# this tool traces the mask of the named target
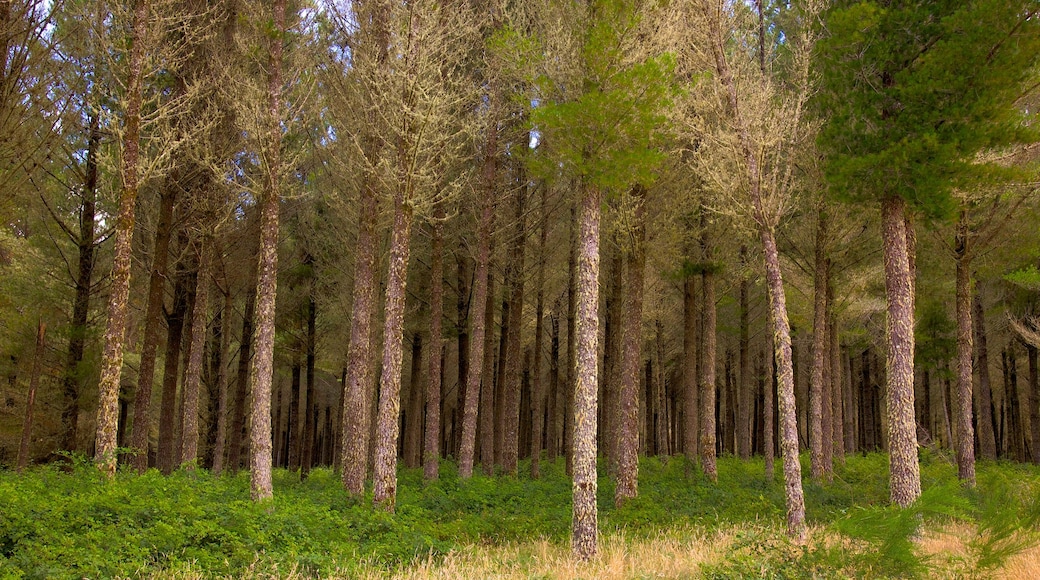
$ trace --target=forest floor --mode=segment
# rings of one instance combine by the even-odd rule
[[[1040,576],[1040,467],[1002,462],[980,462],[978,489],[963,490],[948,454],[922,451],[923,497],[910,510],[888,507],[887,455],[853,455],[836,468],[832,484],[804,483],[811,539],[804,545],[793,544],[784,535],[784,491],[781,475],[766,479],[762,459],[720,458],[718,483],[709,482],[695,467],[689,476],[683,458],[641,460],[639,497],[615,509],[612,483],[602,470],[599,491],[600,554],[589,563],[576,563],[569,554],[570,483],[561,460],[543,466],[541,479],[521,477],[480,476],[461,481],[452,463],[444,463],[440,481],[424,485],[419,470],[401,470],[396,514],[373,508],[369,499],[348,499],[333,471],[318,468],[303,482],[295,472],[280,470],[275,473],[275,499],[262,505],[250,502],[248,473],[216,478],[205,470],[179,471],[166,478],[153,470],[141,476],[124,471],[108,484],[86,461],[78,460],[70,467],[40,466],[20,475],[0,469],[0,578],[80,578],[85,577],[228,578],[765,578],[966,577],[1035,578]]]

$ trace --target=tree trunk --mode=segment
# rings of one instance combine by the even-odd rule
[[[317,427],[317,416],[320,410],[316,400],[318,392],[315,383],[316,345],[316,332],[317,304],[315,294],[315,284],[314,259],[308,251],[304,257],[303,263],[309,267],[310,275],[307,302],[307,317],[305,351],[305,364],[304,369],[306,382],[305,401],[305,406],[306,415],[303,427],[303,442],[300,469],[301,479],[306,479],[314,463],[316,452],[315,446]]]
[[[251,365],[251,355],[254,330],[253,325],[253,318],[255,311],[256,286],[255,282],[258,272],[252,271],[246,292],[240,341],[236,382],[236,391],[235,408],[229,445],[228,466],[233,471],[237,471],[241,465],[242,440],[246,435],[246,415],[247,401],[250,397],[249,384],[249,369]]]
[[[683,322],[683,347],[684,423],[683,427],[684,439],[684,452],[687,463],[687,478],[692,475],[691,469],[697,456],[697,437],[699,424],[698,417],[698,384],[697,380],[698,372],[697,363],[698,359],[697,338],[698,315],[696,301],[695,277],[689,274],[684,281]]]
[[[116,436],[118,417],[118,399],[123,361],[124,338],[130,283],[132,246],[139,175],[139,158],[142,92],[142,67],[144,59],[144,42],[149,13],[149,0],[134,0],[126,96],[127,100],[122,137],[123,153],[121,167],[122,188],[115,228],[115,242],[108,313],[98,390],[99,396],[96,431],[95,464],[109,478],[114,478],[116,466]]]
[[[391,512],[395,510],[396,492],[397,449],[400,427],[400,394],[403,327],[412,216],[411,206],[406,204],[403,192],[398,192],[394,201],[394,216],[386,291],[382,362],[373,481],[374,485],[373,503]]]
[[[437,204],[434,209],[434,222],[432,228],[431,253],[431,288],[430,295],[431,307],[430,330],[430,344],[428,350],[428,366],[426,404],[426,422],[424,442],[424,478],[428,481],[436,480],[439,475],[441,417],[442,361],[443,340],[442,335],[443,300],[443,210],[441,205]],[[460,320],[464,319],[464,308],[460,308]],[[463,351],[459,350],[460,364],[462,366]]]
[[[746,276],[741,275],[739,285],[739,331],[738,360],[739,374],[736,405],[737,412],[735,421],[737,454],[742,459],[749,459],[751,455],[751,433],[753,428],[751,409],[752,404],[751,371],[749,363],[749,306],[748,302],[749,284]],[[747,247],[743,244],[740,249],[740,259],[742,266],[747,262]]]
[[[537,480],[540,476],[540,457],[542,448],[543,428],[545,421],[545,404],[546,396],[542,374],[542,363],[544,347],[543,343],[544,327],[543,323],[544,313],[545,257],[547,239],[549,212],[547,205],[548,184],[543,183],[541,187],[540,206],[540,229],[538,245],[538,260],[536,278],[535,332],[532,371],[532,419],[531,442],[531,478]]]
[[[700,454],[702,470],[713,482],[717,481],[716,450],[716,342],[717,314],[714,273],[710,263],[702,273],[702,336],[698,367],[700,375],[700,407],[701,413]],[[706,262],[710,262],[708,235],[706,228],[701,240]],[[706,223],[702,217],[702,227]]]
[[[547,458],[550,463],[554,463],[561,449],[560,434],[560,413],[564,397],[560,386],[559,353],[560,348],[559,315],[556,308],[550,315],[550,360],[549,383],[549,406],[547,430],[547,439],[548,443]]]
[[[900,196],[890,196],[882,201],[882,220],[886,292],[888,304],[888,315],[886,329],[888,348],[888,360],[886,369],[887,395],[888,438],[890,459],[891,501],[901,507],[909,507],[921,494],[920,470],[918,461],[913,387],[914,341],[913,285],[907,244],[906,215],[906,202]]]
[[[224,459],[226,444],[228,397],[228,368],[230,349],[230,321],[233,310],[230,288],[227,288],[220,323],[219,365],[217,371],[217,385],[218,397],[215,441],[213,451],[213,461],[212,470],[215,475],[220,475],[224,468]]]
[[[507,340],[507,354],[505,362],[505,377],[503,398],[504,412],[502,466],[504,474],[516,476],[518,467],[521,381],[521,372],[523,313],[525,282],[526,226],[525,211],[527,188],[525,184],[517,189],[515,223],[516,227],[515,238],[511,246],[510,267],[513,275],[507,277],[511,280],[509,307],[509,324]]]
[[[408,405],[404,415],[404,427],[403,454],[405,466],[409,468],[416,468],[420,466],[423,415],[422,408],[424,403],[423,396],[422,359],[423,353],[422,334],[418,331],[413,335],[412,346],[412,355],[410,368],[409,395]]]
[[[168,475],[175,469],[178,453],[175,436],[176,420],[176,405],[182,345],[184,330],[184,319],[188,309],[188,291],[189,275],[182,271],[177,274],[174,285],[173,308],[167,319],[167,334],[159,426],[159,435],[157,455],[157,465],[163,474]]]
[[[272,7],[274,33],[271,37],[268,77],[268,150],[264,152],[267,162],[265,169],[266,186],[260,202],[261,220],[255,321],[257,326],[256,352],[251,375],[251,411],[250,454],[251,496],[255,502],[273,497],[271,466],[272,437],[271,430],[271,391],[273,375],[273,357],[275,326],[275,307],[277,287],[280,175],[282,170],[280,157],[282,104],[282,67],[283,41],[286,31],[286,0],[275,0]]]
[[[831,367],[830,383],[831,387],[831,416],[832,428],[831,433],[833,458],[843,465],[844,461],[845,443],[844,433],[845,427],[843,404],[844,396],[843,376],[841,362],[841,354],[837,321],[837,316],[832,312],[828,323],[830,339],[829,355]],[[833,290],[833,277],[828,292],[828,301],[832,308],[835,304]]]
[[[615,243],[607,245],[612,248],[609,269],[607,273],[607,287],[604,298],[604,322],[603,373],[600,410],[602,416],[599,428],[600,438],[605,443],[603,451],[607,457],[610,475],[617,475],[618,468],[620,440],[624,437],[622,423],[621,369],[623,325],[624,295],[624,242],[615,238]]]
[[[34,352],[24,420],[17,461],[17,471],[19,475],[28,466],[30,459],[31,436],[34,417],[34,407],[44,353],[45,343],[46,324],[41,320],[38,324],[37,338]]]
[[[289,470],[294,471],[300,468],[301,462],[301,448],[303,440],[303,430],[301,426],[301,411],[300,407],[301,401],[302,365],[299,340],[295,340],[292,349],[292,362],[290,372],[289,409],[286,422],[286,436],[288,440],[287,449],[287,465]]]
[[[984,310],[980,296],[976,291],[973,302],[975,343],[977,351],[979,380],[978,401],[978,416],[977,427],[979,438],[980,453],[983,459],[996,460],[997,454],[989,362],[985,329]]]
[[[197,275],[195,298],[192,311],[191,332],[191,343],[189,347],[189,356],[184,381],[182,409],[181,445],[179,462],[192,471],[195,467],[198,451],[199,427],[198,422],[201,375],[208,317],[207,308],[211,258],[211,242],[205,238],[200,244],[198,251],[200,263],[200,269]]]
[[[636,205],[631,244],[626,258],[627,264],[626,290],[624,299],[620,379],[619,405],[620,411],[617,442],[618,466],[614,500],[616,506],[621,506],[626,500],[637,497],[638,492],[638,458],[639,434],[638,427],[639,407],[638,403],[639,369],[641,358],[644,279],[646,257],[644,215],[645,211],[645,191],[637,185],[631,192]]]
[[[461,425],[466,402],[467,379],[469,366],[470,342],[470,336],[468,332],[468,320],[470,308],[472,274],[469,256],[465,253],[466,249],[465,242],[460,240],[460,245],[457,255],[457,282],[458,286],[457,313],[457,320],[456,324],[458,361],[456,406],[452,418],[452,454],[458,459],[461,448]]]
[[[966,212],[962,212],[958,225],[955,243],[956,279],[957,361],[956,433],[957,437],[956,453],[958,468],[958,475],[962,482],[971,487],[975,486],[975,470],[973,414],[973,369],[972,365],[973,345],[971,310],[972,285],[970,269],[971,258],[968,246],[968,229]]]
[[[483,180],[486,187],[485,195],[481,199],[478,226],[477,255],[471,304],[486,309],[488,300],[489,270],[494,212],[494,198],[497,187],[497,174],[496,157],[498,149],[496,124],[490,123],[488,133],[483,170]],[[476,444],[477,412],[481,397],[481,376],[484,370],[486,322],[485,316],[470,316],[471,327],[468,362],[469,366],[466,381],[466,400],[463,412],[462,441],[459,457],[459,475],[464,479],[472,476]]]
[[[577,260],[575,340],[576,356],[574,367],[575,379],[574,402],[572,549],[576,559],[587,561],[595,555],[597,550],[597,507],[596,503],[597,481],[596,461],[598,330],[598,315],[601,193],[596,186],[586,183],[582,187],[581,209],[578,224],[580,230]]]
[[[78,267],[75,283],[76,289],[70,326],[69,344],[64,373],[62,380],[64,403],[62,411],[62,449],[72,452],[76,450],[78,437],[79,395],[84,373],[80,366],[84,358],[96,244],[95,235],[96,204],[98,184],[98,149],[101,138],[98,117],[95,113],[91,119],[91,128],[88,144],[84,184],[79,218]],[[147,448],[143,454],[147,464]]]
[[[495,278],[490,266],[486,284],[487,292],[483,322],[485,330],[484,339],[484,359],[482,363],[479,398],[480,444],[480,462],[485,475],[493,474],[495,464],[496,384],[494,345],[495,311],[496,297]],[[503,318],[507,314],[503,310]],[[501,332],[506,332],[504,327]]]
[[[1040,464],[1040,393],[1038,393],[1038,348],[1031,344],[1026,344],[1028,367],[1028,391],[1026,399],[1029,407],[1028,414],[1030,424],[1029,445],[1031,452],[1030,458],[1033,463]]]
[[[571,205],[570,232],[570,244],[568,256],[568,285],[567,294],[568,300],[567,323],[567,370],[564,388],[565,393],[564,402],[564,436],[565,471],[569,477],[573,475],[574,444],[575,392],[576,387],[577,343],[576,323],[577,311],[577,268],[579,247],[578,228],[578,214],[576,205]]]
[[[824,465],[823,414],[825,367],[829,365],[826,346],[829,342],[829,333],[827,327],[827,310],[826,289],[828,282],[827,262],[825,246],[827,235],[827,217],[824,210],[819,208],[815,244],[814,287],[814,309],[812,356],[812,365],[809,396],[810,420],[811,478],[818,483],[822,482],[826,470]]]
[[[369,442],[368,418],[370,414],[371,363],[372,319],[375,308],[377,237],[378,204],[372,176],[367,176],[362,186],[358,237],[356,249],[353,301],[350,332],[341,416],[341,463],[343,484],[349,494],[359,496],[364,493]]]

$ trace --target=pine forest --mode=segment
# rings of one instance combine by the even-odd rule
[[[0,578],[1037,578],[1040,560],[1040,0],[0,0]]]

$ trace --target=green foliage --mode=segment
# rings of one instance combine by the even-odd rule
[[[571,485],[562,460],[543,464],[541,478],[476,476],[462,481],[450,461],[442,464],[440,480],[424,484],[420,470],[401,470],[396,514],[372,507],[371,496],[353,500],[344,493],[337,475],[327,469],[314,469],[305,481],[282,469],[274,472],[275,499],[260,505],[250,501],[248,473],[216,478],[204,470],[179,471],[167,478],[153,470],[141,475],[124,471],[108,483],[87,458],[75,458],[66,465],[37,467],[22,475],[0,471],[0,577],[43,578],[158,576],[241,576],[247,572],[278,577],[292,570],[303,576],[347,575],[376,566],[393,569],[467,545],[500,545],[542,539],[565,546],[569,538]],[[833,485],[806,485],[807,513],[820,538],[804,546],[793,545],[784,535],[784,488],[781,476],[765,480],[762,459],[720,458],[718,484],[711,483],[694,468],[689,479],[683,458],[641,460],[639,496],[615,510],[612,485],[601,461],[599,495],[602,534],[648,539],[667,529],[739,530],[735,543],[718,563],[701,569],[704,577],[783,578],[898,576],[920,574],[945,563],[921,558],[913,543],[919,528],[955,519],[976,525],[978,532],[970,544],[971,560],[963,566],[983,573],[995,571],[1012,555],[1035,544],[1040,516],[1040,472],[1032,466],[980,463],[978,492],[961,490],[952,464],[927,453],[922,459],[923,497],[905,511],[888,506],[887,455],[853,456],[836,469]]]
[[[819,45],[818,65],[823,75],[818,107],[828,117],[819,141],[828,155],[825,172],[837,193],[856,199],[877,199],[892,195],[903,196],[920,211],[932,216],[948,216],[954,206],[951,189],[1008,180],[1014,172],[976,159],[979,152],[1035,141],[1037,137],[1015,105],[1025,84],[1029,82],[1040,53],[1040,21],[1027,15],[1034,11],[1032,0],[929,1],[843,1],[833,3],[824,19],[828,37]]]

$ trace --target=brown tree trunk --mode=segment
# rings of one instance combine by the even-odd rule
[[[495,311],[496,297],[495,278],[490,266],[486,284],[487,292],[483,321],[485,330],[484,339],[484,358],[480,372],[479,395],[480,445],[480,462],[485,475],[493,475],[495,463],[496,386],[494,345]],[[503,318],[507,314],[503,310]],[[506,332],[504,327],[501,332]]]
[[[914,411],[913,373],[914,355],[914,336],[913,287],[907,243],[906,216],[906,202],[900,196],[889,196],[882,201],[882,220],[886,291],[888,303],[888,316],[886,330],[888,340],[887,395],[888,438],[890,458],[891,501],[901,507],[908,507],[920,496],[921,490]]]
[[[430,344],[428,350],[428,366],[426,404],[426,422],[424,442],[424,478],[428,481],[436,480],[439,475],[441,417],[442,361],[443,340],[442,335],[443,301],[443,212],[441,204],[437,204],[434,209],[434,222],[432,228],[431,255],[431,282],[430,299],[431,303]],[[460,319],[464,318],[463,307],[460,311]],[[460,366],[464,352],[460,350]]]
[[[968,486],[975,487],[975,470],[973,414],[973,344],[971,312],[972,283],[970,269],[971,258],[968,246],[968,229],[966,212],[962,212],[958,223],[955,243],[956,277],[957,361],[956,418],[955,422],[957,438],[956,452],[959,478]]]
[[[845,427],[843,404],[844,398],[843,374],[841,364],[841,355],[838,334],[837,316],[832,313],[829,319],[829,328],[830,342],[829,355],[831,367],[830,381],[831,389],[831,397],[832,447],[833,459],[844,465],[845,441],[844,437]],[[832,308],[835,304],[833,290],[833,277],[828,292],[828,301]]]
[[[114,477],[116,466],[116,436],[118,417],[118,399],[123,361],[124,338],[130,285],[132,242],[135,218],[135,207],[139,183],[139,144],[141,120],[143,50],[149,13],[149,0],[134,0],[126,96],[127,100],[122,138],[123,153],[121,167],[122,188],[115,228],[114,260],[111,274],[111,290],[98,389],[99,395],[96,430],[95,463],[108,478]]]
[[[570,244],[568,258],[568,285],[567,294],[568,300],[567,323],[567,370],[564,387],[564,419],[563,424],[564,432],[563,437],[565,460],[565,470],[568,476],[573,476],[575,399],[576,379],[576,359],[577,339],[576,328],[577,306],[577,267],[579,243],[577,222],[578,218],[577,207],[572,205],[571,209],[570,230]]]
[[[683,427],[684,441],[684,452],[687,462],[687,478],[692,475],[691,469],[697,456],[697,437],[699,424],[698,415],[698,372],[697,363],[698,359],[697,336],[698,316],[696,298],[695,277],[689,274],[684,281],[683,322],[683,379],[684,423]]]
[[[303,438],[300,469],[301,479],[305,479],[313,466],[317,452],[315,448],[316,434],[318,426],[316,422],[320,409],[317,404],[317,389],[315,382],[317,315],[317,304],[315,294],[315,284],[316,276],[313,256],[308,252],[304,255],[303,263],[308,266],[310,275],[307,302],[307,316],[305,346],[305,363],[304,370],[306,382],[305,401],[306,416],[304,421]]]
[[[250,458],[251,496],[255,502],[273,497],[271,466],[272,458],[271,399],[277,282],[280,176],[282,170],[280,157],[282,104],[282,70],[283,42],[286,31],[286,0],[275,0],[272,6],[272,15],[275,34],[271,35],[271,41],[268,74],[268,109],[267,114],[268,150],[263,153],[267,160],[265,189],[260,201],[260,236],[255,321],[257,326],[256,351],[251,374],[251,405]]]
[[[511,281],[509,307],[509,321],[503,402],[504,411],[502,467],[504,474],[516,476],[518,467],[521,384],[521,372],[523,313],[525,282],[526,215],[525,211],[527,188],[525,184],[517,189],[515,223],[516,227],[515,238],[512,243],[510,265],[513,275],[507,276]]]
[[[412,346],[412,356],[410,368],[409,393],[408,405],[405,411],[404,418],[403,456],[405,466],[409,468],[416,468],[420,466],[423,415],[422,410],[424,401],[423,396],[422,357],[423,353],[422,334],[418,331],[413,335]]]
[[[823,414],[825,367],[829,366],[826,347],[829,342],[829,333],[827,327],[827,310],[826,289],[828,282],[827,262],[825,247],[827,235],[827,217],[824,210],[819,208],[815,244],[814,287],[814,309],[812,355],[812,365],[809,396],[810,422],[811,478],[818,483],[822,482],[826,469],[824,465]]]
[[[1038,393],[1038,383],[1040,379],[1038,375],[1038,348],[1031,344],[1026,344],[1028,367],[1028,391],[1026,399],[1029,407],[1028,414],[1030,424],[1029,445],[1031,452],[1030,458],[1033,463],[1040,464],[1040,393]]]
[[[576,345],[574,407],[572,549],[576,559],[587,561],[595,555],[597,550],[597,508],[596,503],[597,481],[596,462],[598,330],[598,314],[601,193],[597,187],[587,183],[583,185],[580,216],[578,222],[580,230],[577,268],[576,325],[575,331]]]
[[[995,460],[997,456],[997,450],[995,433],[991,384],[987,344],[985,330],[984,310],[980,295],[976,292],[973,303],[975,343],[977,352],[979,381],[978,398],[978,416],[977,427],[979,439],[980,453],[983,459]]]
[[[30,460],[31,437],[34,418],[34,407],[44,353],[45,343],[46,324],[41,320],[38,324],[38,330],[34,352],[24,420],[17,461],[17,471],[20,475],[28,465]]]
[[[531,478],[537,480],[540,476],[540,457],[542,448],[543,428],[545,421],[545,402],[546,396],[542,374],[542,363],[544,347],[543,343],[544,327],[543,323],[544,311],[545,257],[547,239],[549,211],[547,205],[547,196],[548,184],[541,185],[540,208],[540,229],[538,245],[538,259],[536,279],[535,332],[532,371],[532,396],[531,465]]]
[[[470,308],[470,291],[472,274],[470,260],[466,253],[465,241],[460,241],[460,245],[457,255],[457,282],[458,286],[457,313],[457,320],[456,324],[458,361],[456,407],[453,412],[452,419],[452,454],[458,459],[461,448],[462,437],[461,437],[463,414],[466,403],[466,393],[469,364],[470,344],[470,336],[468,332],[468,319]]]
[[[385,315],[383,339],[383,358],[381,371],[374,472],[373,477],[374,491],[373,500],[375,504],[391,512],[395,510],[396,494],[397,449],[400,427],[400,394],[403,327],[412,216],[411,206],[406,204],[403,192],[397,192],[394,202],[394,219],[391,240],[385,303]]]
[[[79,395],[83,380],[83,372],[80,366],[84,357],[96,244],[95,235],[95,223],[98,182],[98,149],[101,137],[97,113],[92,116],[88,144],[84,183],[79,217],[78,268],[75,283],[76,289],[70,326],[69,343],[62,383],[64,399],[61,419],[62,423],[62,439],[61,448],[70,452],[76,450],[78,437]],[[147,448],[144,456],[147,463]]]
[[[249,384],[249,369],[251,365],[251,354],[254,330],[253,325],[253,318],[255,311],[256,283],[255,283],[257,272],[251,272],[249,287],[247,287],[243,313],[242,331],[241,331],[236,382],[236,390],[235,407],[229,444],[228,465],[232,471],[237,471],[241,466],[241,454],[243,447],[243,439],[246,435],[246,414],[247,402],[250,397]],[[163,442],[160,436],[160,444]]]
[[[353,301],[350,332],[341,416],[341,463],[343,484],[349,494],[359,496],[364,493],[369,443],[370,390],[372,381],[371,366],[372,319],[375,308],[377,237],[378,204],[372,176],[368,176],[362,185],[358,236],[355,261]]]
[[[292,361],[290,373],[289,409],[286,424],[286,435],[288,439],[287,450],[287,465],[289,470],[294,471],[300,468],[301,462],[301,448],[303,440],[303,429],[301,425],[301,400],[302,366],[299,340],[295,340],[292,349]]]
[[[188,309],[188,292],[189,274],[182,271],[177,274],[174,284],[173,307],[167,319],[167,336],[160,410],[157,457],[157,465],[163,474],[168,475],[175,469],[179,450],[176,445],[175,431],[176,427],[176,405],[182,346],[184,334],[184,319]]]
[[[637,186],[631,191],[636,205],[631,244],[626,258],[627,264],[626,290],[624,300],[620,378],[619,406],[620,410],[617,441],[618,465],[614,500],[616,506],[621,506],[626,500],[637,497],[638,492],[638,456],[639,434],[638,427],[639,407],[638,403],[639,369],[641,358],[644,279],[646,257],[644,215],[645,211],[645,191]]]
[[[752,405],[751,369],[749,363],[749,284],[746,276],[741,275],[739,286],[739,321],[738,370],[739,374],[737,390],[735,427],[736,431],[736,448],[738,456],[742,459],[749,459],[751,455],[751,434],[753,429],[751,409]],[[747,261],[747,247],[742,245],[740,249],[740,259],[743,266]]]
[[[215,475],[220,475],[225,467],[224,459],[226,443],[228,400],[228,367],[230,352],[230,322],[233,310],[230,288],[227,288],[224,297],[224,302],[220,322],[220,329],[219,364],[216,377],[218,396],[216,427],[216,434],[213,452],[213,461],[212,470]]]
[[[550,315],[550,359],[549,382],[549,406],[547,428],[547,458],[550,463],[555,463],[561,448],[560,435],[560,413],[564,397],[560,385],[559,358],[560,343],[559,330],[559,315],[555,308]]]
[[[655,351],[652,356],[656,359],[654,379],[656,415],[657,454],[665,462],[671,454],[669,431],[670,419],[669,401],[667,396],[663,357],[663,325],[660,320],[655,320]]]
[[[710,263],[702,273],[702,298],[701,321],[702,331],[701,348],[699,352],[698,366],[700,378],[700,454],[702,470],[713,482],[717,480],[716,449],[716,341],[717,315],[714,273]],[[706,229],[701,242],[706,262],[710,262],[708,251],[708,235]]]
[[[179,462],[191,470],[195,468],[198,452],[199,427],[198,422],[201,375],[208,319],[207,306],[210,281],[211,243],[208,239],[203,239],[198,250],[200,269],[197,275],[195,298],[192,311],[191,330],[191,343],[189,347],[189,356],[184,379],[183,399],[182,406],[181,445]]]
[[[490,123],[488,132],[483,169],[483,180],[487,190],[480,202],[480,213],[478,224],[477,255],[471,304],[486,308],[489,294],[488,289],[489,264],[491,257],[492,228],[494,219],[494,198],[497,188],[497,170],[496,157],[498,152],[496,124]],[[472,476],[476,445],[477,413],[481,395],[481,376],[484,370],[486,325],[484,316],[470,316],[471,325],[465,407],[463,411],[462,442],[459,455],[459,475],[464,479]]]
[[[624,252],[621,248],[626,245],[620,240],[616,239],[614,244],[608,244],[612,249],[609,268],[607,272],[607,287],[604,298],[604,338],[600,409],[601,418],[599,428],[600,440],[604,442],[603,453],[607,456],[610,475],[616,475],[618,471],[618,457],[622,428],[621,373],[621,359],[623,327],[624,296]]]

